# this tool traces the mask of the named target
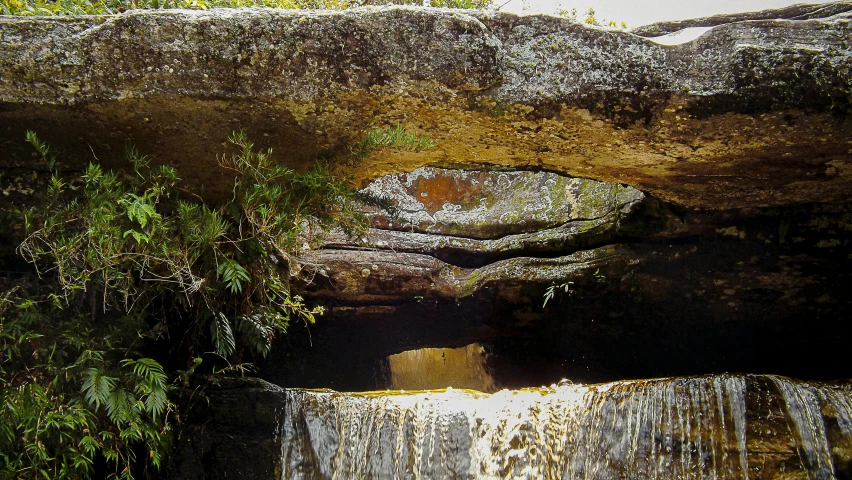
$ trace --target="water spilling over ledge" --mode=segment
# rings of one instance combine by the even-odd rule
[[[810,384],[776,376],[722,375],[582,385],[565,384],[533,389],[504,390],[491,395],[469,390],[397,391],[342,393],[326,390],[283,389],[256,380],[248,384],[233,380],[209,388],[216,422],[190,427],[197,438],[195,459],[210,458],[213,464],[205,466],[227,478],[344,479],[420,478],[425,479],[460,478],[472,479],[559,478],[609,479],[630,478],[848,478],[852,473],[852,387],[848,384]],[[210,456],[203,446],[216,447],[217,456]],[[230,416],[215,415],[230,409]]]
[[[771,373],[821,380],[850,376],[848,359],[852,246],[852,11],[848,1],[831,7],[702,20],[717,27],[693,42],[667,47],[626,32],[591,28],[557,17],[407,8],[372,8],[342,12],[251,10],[132,12],[118,16],[63,18],[0,18],[0,133],[0,188],[11,204],[32,193],[32,185],[12,185],[35,171],[24,131],[35,129],[76,168],[84,168],[93,154],[115,168],[126,143],[189,174],[186,182],[212,201],[229,196],[215,159],[230,131],[241,128],[293,169],[303,168],[322,152],[340,150],[367,128],[399,127],[430,138],[437,148],[424,152],[378,151],[349,172],[367,189],[393,193],[403,221],[378,213],[364,239],[332,238],[306,262],[304,294],[329,312],[306,334],[294,326],[262,366],[261,376],[280,385],[357,391],[382,388],[377,369],[403,388],[409,380],[467,384],[475,376],[482,390],[513,388],[492,394],[456,390],[358,393],[283,388],[258,380],[219,378],[201,397],[194,392],[167,478],[441,478],[811,478],[852,478],[852,396],[848,383],[809,384],[777,376],[743,375],[688,376],[722,372]],[[571,286],[544,308],[541,294],[555,285]],[[429,371],[448,351],[459,370]],[[566,377],[585,384],[526,389]],[[395,363],[395,355],[413,349],[422,353]],[[618,379],[677,377],[654,380],[606,382]]]

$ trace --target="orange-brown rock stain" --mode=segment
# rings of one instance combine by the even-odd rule
[[[484,175],[471,174],[468,178],[453,177],[442,175],[429,178],[419,177],[411,183],[411,192],[418,192],[418,200],[425,205],[427,212],[432,213],[441,210],[446,203],[450,203],[461,206],[463,210],[469,210],[479,206],[483,191],[477,185],[485,180]]]
[[[852,200],[852,175],[842,175],[852,160],[852,129],[848,120],[827,114],[790,110],[757,115],[727,113],[699,119],[689,113],[689,96],[675,97],[658,107],[650,120],[621,129],[602,115],[565,104],[549,116],[537,117],[534,105],[504,105],[498,112],[472,108],[468,100],[438,85],[412,82],[404,96],[390,87],[303,102],[273,99],[244,101],[179,98],[128,99],[76,108],[40,105],[6,111],[0,118],[0,125],[14,141],[0,155],[0,165],[29,165],[31,149],[24,141],[25,129],[34,129],[58,152],[86,152],[73,158],[79,166],[89,162],[92,151],[111,167],[118,167],[125,145],[132,144],[159,162],[177,165],[186,186],[214,200],[226,197],[230,174],[217,165],[217,156],[230,151],[225,138],[242,127],[259,148],[274,148],[273,157],[297,169],[307,167],[318,154],[339,152],[369,129],[402,126],[410,133],[429,137],[437,147],[420,153],[382,149],[347,170],[359,186],[385,174],[408,172],[425,165],[472,169],[493,168],[532,169],[626,184],[688,207],[716,210],[813,202],[840,202]],[[424,189],[455,195],[460,204],[477,200],[466,196],[465,186],[437,183]],[[429,203],[431,211],[443,206]]]

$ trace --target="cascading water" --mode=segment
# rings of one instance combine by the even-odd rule
[[[285,390],[283,420],[280,426],[282,479],[410,478],[415,479],[505,479],[610,479],[633,478],[699,479],[704,478],[849,478],[852,461],[852,390],[848,387],[801,384],[780,376],[715,376],[619,382],[596,385],[564,385],[485,394],[469,390],[403,391],[347,394],[328,391]]]

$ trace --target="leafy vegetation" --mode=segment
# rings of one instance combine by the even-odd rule
[[[618,22],[614,20],[607,20],[597,16],[596,11],[590,6],[585,13],[582,22],[586,24],[614,29],[627,29],[628,27],[627,22]],[[572,19],[576,21],[580,21],[576,7],[569,10],[563,9],[558,9],[556,13],[557,15]]]
[[[174,8],[203,10],[217,8],[262,7],[290,9],[325,9],[340,10],[369,5],[392,4],[415,5],[423,5],[422,0],[213,0],[0,0],[0,13],[7,15],[73,15],[96,14],[115,14],[136,9],[163,9]],[[461,8],[493,8],[493,0],[431,0],[426,4],[436,7]]]
[[[559,284],[553,284],[548,287],[543,295],[544,298],[542,308],[546,308],[547,304],[557,296],[557,294],[561,295],[565,295],[570,298],[578,293],[573,280]],[[606,276],[601,273],[599,268],[592,274],[592,278],[598,283],[606,283]]]
[[[135,478],[162,464],[178,412],[169,395],[175,385],[186,385],[193,372],[246,372],[254,359],[268,355],[276,335],[286,332],[292,321],[312,323],[323,307],[310,307],[291,289],[290,280],[298,269],[300,253],[319,243],[324,232],[333,227],[354,235],[367,227],[360,199],[349,181],[320,158],[308,171],[297,172],[275,161],[270,150],[258,151],[243,132],[236,132],[229,139],[235,151],[218,159],[221,166],[232,171],[235,179],[228,202],[212,207],[179,187],[178,171],[168,166],[153,166],[150,158],[131,148],[124,153],[130,167],[126,173],[111,172],[91,163],[80,178],[64,178],[48,146],[31,132],[27,137],[50,171],[48,186],[39,203],[21,208],[16,215],[26,233],[17,251],[33,266],[37,275],[23,276],[12,283],[0,279],[0,407],[0,478]],[[363,140],[352,145],[335,164],[357,159],[381,148],[419,149],[432,147],[430,142],[397,129],[368,131]]]
[[[570,281],[561,284],[557,284],[551,285],[547,288],[543,296],[544,299],[542,308],[546,307],[549,301],[553,299],[558,291],[562,290],[564,294],[573,295],[575,292],[572,287],[574,282]]]
[[[38,286],[31,284],[9,289],[0,300],[0,457],[0,475],[4,478],[83,478],[95,476],[98,464],[100,476],[108,478],[133,478],[134,470],[144,473],[149,467],[158,468],[169,443],[173,405],[168,396],[171,386],[161,364],[150,358],[140,357],[129,341],[126,319],[99,328],[84,315],[52,293],[37,296]]]
[[[387,148],[406,151],[418,152],[430,149],[435,146],[430,139],[406,133],[402,127],[398,125],[393,129],[377,129],[368,131],[363,140],[356,142],[349,146],[349,153],[353,158],[358,159],[362,158],[371,152],[380,149]]]

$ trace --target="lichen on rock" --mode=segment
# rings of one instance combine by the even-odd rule
[[[439,148],[419,153],[385,152],[366,159],[353,173],[365,185],[380,176],[434,164],[538,169],[627,185],[688,207],[719,210],[821,201],[848,202],[852,188],[850,177],[824,174],[830,162],[849,162],[849,134],[844,119],[850,107],[850,13],[804,20],[764,20],[723,24],[690,43],[667,47],[630,33],[599,29],[548,16],[398,7],[374,7],[340,12],[244,10],[134,12],[115,16],[67,18],[0,17],[0,77],[0,127],[9,146],[0,155],[0,165],[26,165],[30,160],[22,139],[26,128],[44,131],[46,141],[84,163],[94,154],[107,162],[129,142],[163,162],[179,163],[197,173],[187,180],[211,198],[223,197],[215,157],[231,130],[241,127],[263,147],[273,147],[282,160],[300,168],[317,153],[341,148],[369,126],[381,127],[398,125],[431,138]]]

